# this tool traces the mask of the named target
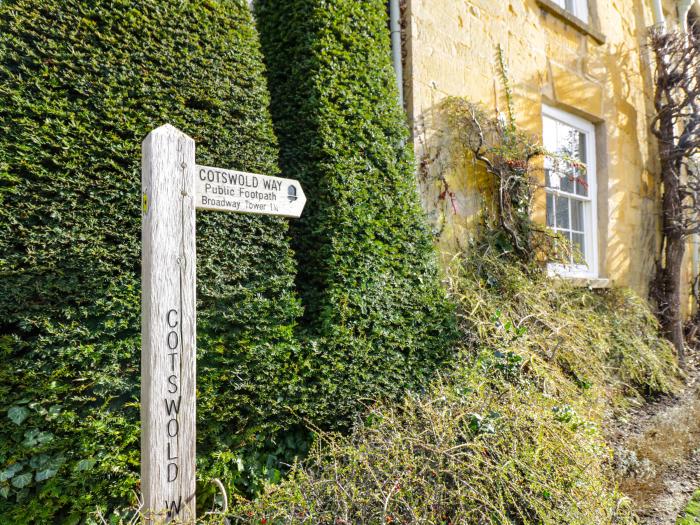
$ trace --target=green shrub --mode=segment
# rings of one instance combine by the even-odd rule
[[[522,388],[496,380],[488,380],[474,371],[458,381],[436,385],[427,395],[408,397],[398,405],[380,405],[372,409],[350,437],[329,436],[315,446],[305,468],[297,468],[282,485],[270,486],[257,502],[242,503],[235,511],[241,523],[300,524],[377,524],[381,523],[428,524],[584,524],[633,523],[627,519],[628,510],[617,508],[618,496],[610,480],[609,453],[596,426],[558,417],[557,401],[531,388]]]
[[[432,241],[419,202],[405,119],[397,101],[397,91],[390,59],[390,45],[384,1],[327,0],[257,1],[255,5],[272,98],[271,113],[280,144],[281,166],[285,176],[302,180],[308,199],[304,217],[291,228],[299,265],[297,283],[305,309],[304,324],[310,341],[305,354],[304,379],[315,402],[311,413],[305,414],[321,425],[333,426],[357,409],[363,399],[394,395],[423,383],[446,357],[455,338],[453,311],[440,284]]]
[[[296,465],[288,479],[276,486],[269,485],[257,501],[238,500],[234,513],[240,523],[299,524],[375,524],[379,523],[434,524],[610,525],[636,523],[628,499],[621,495],[613,482],[612,455],[600,429],[604,416],[626,396],[671,392],[678,387],[679,374],[671,345],[658,334],[658,325],[646,305],[626,290],[593,291],[548,279],[543,273],[505,256],[486,244],[474,246],[474,257],[459,260],[452,272],[452,290],[467,343],[450,373],[439,379],[423,394],[408,395],[400,402],[379,402],[357,421],[352,435],[322,434],[305,462]]]
[[[138,481],[139,449],[140,273],[140,143],[150,130],[168,121],[195,138],[200,163],[276,174],[277,147],[267,109],[268,101],[259,46],[247,4],[242,0],[163,2],[155,0],[7,0],[0,2],[0,212],[0,434],[0,523],[76,523],[95,507],[127,504]],[[275,471],[274,453],[284,456],[305,445],[293,440],[266,443],[278,425],[289,425],[283,408],[296,393],[294,326],[302,311],[293,289],[294,261],[288,244],[286,220],[216,213],[198,214],[199,339],[198,465],[201,478],[215,476],[244,485]]]
[[[648,305],[630,290],[617,288],[594,290],[577,286],[564,279],[550,279],[536,264],[524,264],[495,253],[490,241],[474,243],[473,255],[452,269],[452,293],[465,313],[461,318],[463,332],[477,334],[474,345],[503,350],[514,349],[525,361],[529,379],[540,385],[543,390],[563,396],[571,396],[584,392],[589,399],[604,400],[615,406],[625,403],[629,398],[672,393],[679,385],[679,372],[673,350],[659,331],[659,326]],[[520,338],[517,331],[522,331],[526,334]]]

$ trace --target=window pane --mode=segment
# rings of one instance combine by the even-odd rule
[[[588,196],[588,186],[587,171],[584,169],[576,169],[577,173],[576,194],[584,196]],[[586,134],[579,132],[578,158],[582,164],[586,165],[587,163]]]
[[[588,0],[576,0],[577,5],[576,16],[588,24],[589,19]]]
[[[565,155],[574,159],[579,159],[579,134],[580,132],[572,127],[565,124],[560,124],[560,151]]]
[[[557,147],[557,122],[550,118],[545,116],[543,119],[543,146],[548,150],[552,152],[556,151]]]
[[[554,189],[558,189],[563,192],[584,196],[588,196],[588,188],[587,173],[579,167],[578,163],[587,164],[587,134],[572,126],[545,116],[543,116],[543,141],[545,148],[555,154],[545,160],[545,186]]]
[[[572,193],[576,193],[576,179],[578,175],[578,170],[574,164],[580,159],[579,146],[579,138],[580,132],[572,127],[562,123],[558,123],[558,141],[557,153],[562,157],[558,163],[560,167],[561,177],[561,190],[567,192]]]
[[[560,185],[558,173],[552,169],[545,169],[545,187],[553,189],[559,189]]]
[[[556,196],[556,227],[558,228],[569,229],[569,199],[565,197],[560,197]]]
[[[568,11],[576,16],[585,22],[588,22],[588,9],[587,0],[553,0],[557,5]]]
[[[572,224],[571,229],[575,231],[584,232],[584,216],[583,214],[584,202],[572,199],[570,204],[571,206],[571,220]]]
[[[570,164],[567,162],[562,164],[566,169],[562,171],[560,181],[560,190],[565,192],[572,193],[574,192],[574,187],[575,177],[574,179],[575,172],[571,168]]]
[[[550,194],[546,194],[546,221],[547,227],[554,227],[554,197]]]
[[[585,263],[585,241],[584,234],[572,233],[572,247],[574,251],[574,262],[579,263]]]
[[[582,196],[588,196],[588,182],[587,171],[584,169],[577,169],[576,172],[577,177],[576,180],[576,194]]]
[[[582,133],[583,132],[578,132],[578,153],[577,157],[582,163],[587,164],[586,138],[586,134]]]

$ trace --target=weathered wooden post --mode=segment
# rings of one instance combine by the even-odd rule
[[[196,266],[194,181],[195,159],[195,143],[192,139],[172,126],[165,125],[152,131],[142,143],[142,307],[141,404],[141,485],[144,515],[153,523],[162,523],[173,520],[192,524],[195,519],[196,357]]]
[[[191,524],[195,522],[196,364],[196,274],[195,209],[299,217],[307,200],[298,181],[213,167],[195,165],[195,144],[192,139],[172,126],[166,125],[152,131],[142,143],[142,313],[141,398],[141,485],[143,500],[143,513],[150,523],[174,522]]]

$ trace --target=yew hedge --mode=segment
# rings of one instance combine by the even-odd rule
[[[257,0],[254,5],[271,91],[271,112],[281,151],[280,162],[284,176],[302,180],[308,199],[303,218],[292,226],[293,244],[299,262],[298,287],[305,310],[304,325],[309,342],[305,354],[304,381],[316,403],[304,405],[313,420],[332,426],[354,412],[366,399],[396,395],[408,388],[419,388],[449,354],[455,339],[454,312],[439,281],[434,248],[417,193],[413,158],[405,118],[398,102],[398,94],[390,57],[390,44],[384,0],[357,1],[353,0]]]
[[[156,0],[5,0],[0,3],[0,418],[0,521],[4,523],[78,523],[97,506],[110,507],[128,503],[138,480],[139,446],[140,267],[140,144],[148,131],[168,121],[195,138],[199,163],[276,174],[277,147],[267,109],[268,99],[258,41],[247,4],[242,0],[163,2]],[[290,425],[286,407],[296,395],[294,324],[301,312],[293,282],[295,266],[287,240],[287,220],[216,213],[198,214],[199,337],[198,466],[202,480],[214,476],[244,485],[275,471],[275,454],[304,447],[291,438],[281,443],[264,443],[277,428]]]

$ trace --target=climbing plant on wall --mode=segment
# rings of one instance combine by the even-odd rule
[[[700,104],[700,37],[694,32],[668,32],[656,27],[650,34],[650,46],[655,58],[655,90],[654,103],[655,111],[650,128],[657,140],[662,188],[662,212],[661,245],[655,281],[652,287],[652,297],[656,300],[659,318],[682,363],[685,359],[682,307],[682,273],[687,240],[700,232],[700,171],[697,160],[700,149],[700,120],[697,115]]]

